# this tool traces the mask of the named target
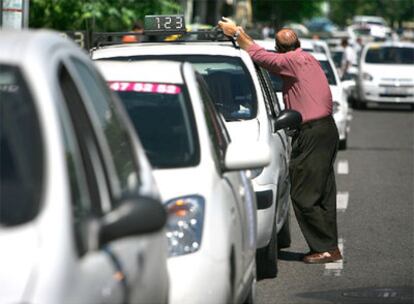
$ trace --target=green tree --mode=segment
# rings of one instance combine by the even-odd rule
[[[304,19],[310,18],[316,15],[320,15],[322,11],[321,4],[325,1],[321,0],[253,0],[252,3],[255,21],[264,22],[271,22],[277,28],[288,22],[300,22]]]
[[[35,0],[31,0],[30,6],[29,26],[33,28],[49,28],[57,30],[83,30],[106,31],[120,31],[129,30],[135,20],[143,20],[144,16],[148,14],[172,14],[182,13],[182,7],[173,0],[148,0],[144,1],[126,0]]]

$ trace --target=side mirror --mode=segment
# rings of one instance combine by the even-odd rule
[[[282,110],[278,116],[275,121],[275,126],[276,130],[278,130],[286,128],[293,129],[297,128],[301,125],[302,121],[302,117],[300,113],[294,110]]]
[[[235,170],[244,170],[260,168],[264,167],[270,164],[271,158],[271,153],[269,145],[259,142],[231,142],[228,146],[226,151],[225,158],[225,169],[230,171]]]
[[[148,197],[141,197],[122,200],[119,207],[107,214],[102,220],[99,233],[100,245],[103,245],[111,241],[125,237],[158,231],[163,228],[166,223],[167,215],[165,208],[159,201]]]

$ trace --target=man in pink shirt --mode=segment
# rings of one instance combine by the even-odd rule
[[[289,168],[291,183],[291,197],[298,223],[310,249],[303,259],[304,263],[323,263],[332,262],[343,259],[338,247],[338,239],[336,215],[336,186],[334,170],[334,165],[339,139],[338,132],[332,114],[332,97],[327,79],[318,61],[312,55],[300,49],[300,42],[295,32],[289,29],[283,29],[276,34],[276,45],[277,53],[267,51],[258,45],[245,33],[243,29],[224,17],[218,24],[226,35],[234,38],[242,49],[246,50],[255,62],[269,71],[280,76],[283,81],[283,97],[286,107],[297,111],[301,113],[303,120],[301,127],[292,139],[292,150]]]

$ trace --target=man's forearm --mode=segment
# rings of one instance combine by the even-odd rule
[[[240,32],[240,33],[236,40],[240,47],[241,48],[245,50],[247,50],[249,46],[253,45],[254,43],[253,39],[240,27],[238,27],[238,29]]]

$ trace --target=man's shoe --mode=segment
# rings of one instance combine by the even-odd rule
[[[318,264],[334,262],[342,259],[342,255],[337,247],[336,249],[328,252],[314,253],[306,255],[303,259],[304,262],[310,264]]]

